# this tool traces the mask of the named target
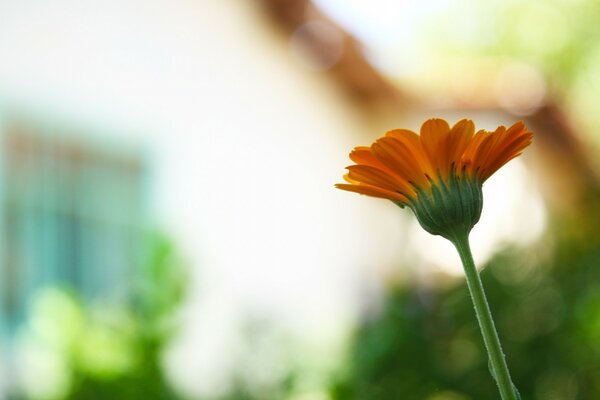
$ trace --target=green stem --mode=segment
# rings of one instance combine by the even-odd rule
[[[505,358],[486,298],[480,277],[475,265],[471,251],[468,238],[468,234],[464,235],[456,235],[452,241],[459,253],[464,267],[467,283],[472,300],[479,325],[483,336],[485,347],[487,351],[492,374],[496,381],[501,395],[502,400],[519,400],[520,396],[513,385]]]

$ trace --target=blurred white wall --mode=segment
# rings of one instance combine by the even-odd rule
[[[227,371],[234,366],[240,325],[245,317],[255,315],[278,321],[316,353],[340,342],[360,302],[361,270],[380,269],[391,265],[399,250],[394,244],[402,239],[399,214],[393,205],[333,190],[348,162],[347,153],[365,130],[365,125],[323,74],[306,69],[292,57],[286,39],[278,36],[250,1],[62,1],[46,2],[25,0],[18,2],[0,1],[0,93],[6,104],[17,104],[90,124],[132,132],[125,142],[140,141],[154,156],[154,197],[157,220],[174,238],[195,269],[191,295],[184,312],[185,323],[180,338],[167,359],[174,380],[186,393],[203,393],[226,388]]]

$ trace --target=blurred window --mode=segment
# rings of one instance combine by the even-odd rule
[[[0,142],[0,287],[1,317],[5,333],[9,333],[23,320],[33,294],[43,286],[60,285],[75,291],[87,301],[126,301],[130,293],[131,273],[140,260],[141,244],[140,230],[142,211],[144,171],[140,157],[135,154],[123,155],[116,145],[113,149],[97,144],[83,135],[62,134],[48,127],[37,127],[22,123],[11,123],[4,127]]]

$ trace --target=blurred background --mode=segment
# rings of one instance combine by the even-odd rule
[[[536,134],[533,146],[486,182],[484,215],[472,234],[473,247],[514,379],[524,399],[567,400],[600,398],[600,2],[591,0],[511,1],[274,0],[78,1],[0,0],[0,394],[4,399],[54,399],[476,400],[497,398],[457,255],[445,240],[425,234],[411,214],[388,202],[336,191],[353,146],[367,145],[390,128],[417,129],[426,118],[474,119],[478,127],[490,129],[522,119]]]

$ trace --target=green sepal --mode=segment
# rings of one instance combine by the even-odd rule
[[[480,218],[483,205],[482,184],[477,179],[464,176],[459,176],[454,172],[445,180],[441,179],[437,182],[432,182],[431,189],[418,189],[416,198],[408,204],[415,214],[420,224],[425,230],[434,235],[439,235],[451,240],[459,235],[467,235]]]

